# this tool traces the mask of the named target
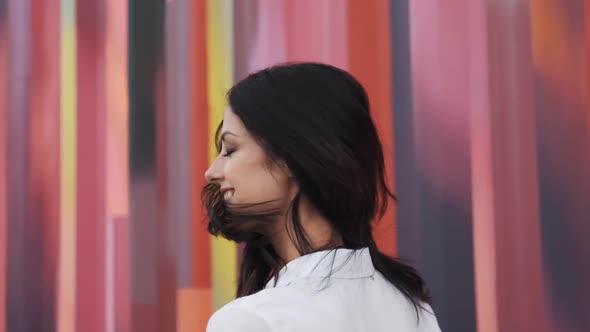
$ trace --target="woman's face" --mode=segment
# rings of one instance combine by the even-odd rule
[[[287,168],[270,163],[267,155],[248,132],[239,118],[228,108],[225,113],[222,127],[220,133],[222,148],[220,153],[210,166],[205,175],[207,182],[218,184],[226,203],[233,204],[252,204],[277,200],[271,205],[261,205],[265,210],[270,207],[274,208],[285,209],[296,191],[296,185]]]

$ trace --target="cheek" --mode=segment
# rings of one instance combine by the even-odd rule
[[[247,156],[247,154],[242,154],[239,156],[233,157],[227,161],[224,169],[224,173],[225,177],[231,185],[233,187],[237,190],[238,188],[247,184],[250,182],[252,177],[258,177],[261,170],[261,168],[256,160],[252,158]]]
[[[269,169],[266,167],[265,160],[261,158],[250,158],[244,160],[232,159],[226,166],[226,178],[235,190],[234,197],[242,203],[253,203],[283,198],[286,193],[288,184],[285,176],[277,174],[271,174]]]

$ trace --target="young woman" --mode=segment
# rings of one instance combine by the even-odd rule
[[[210,233],[245,244],[238,283],[238,299],[218,310],[209,321],[207,332],[243,331],[248,332],[291,331],[354,332],[367,331],[428,332],[440,330],[429,303],[429,297],[424,282],[414,269],[381,253],[373,240],[371,221],[383,215],[389,199],[394,198],[386,183],[383,151],[375,126],[371,119],[367,94],[358,81],[347,72],[328,65],[313,63],[299,63],[272,67],[252,74],[235,85],[228,93],[229,106],[217,131],[216,140],[219,154],[205,174],[208,183],[203,192],[203,201],[208,213]]]

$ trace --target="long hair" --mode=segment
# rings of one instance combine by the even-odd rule
[[[356,249],[368,247],[375,268],[413,304],[417,312],[423,303],[430,303],[430,298],[424,282],[415,269],[379,251],[372,236],[372,221],[383,216],[390,199],[395,199],[386,182],[383,150],[376,128],[371,118],[368,98],[365,90],[351,74],[332,66],[316,63],[297,63],[271,67],[251,74],[231,88],[227,94],[229,105],[268,156],[270,163],[285,163],[296,180],[300,190],[290,204],[288,217],[290,236],[301,255],[327,248],[313,248],[303,227],[298,213],[301,198],[305,197],[330,223],[342,237],[345,248]],[[238,298],[261,291],[273,277],[278,277],[278,271],[283,264],[265,235],[260,231],[262,223],[269,222],[281,212],[266,208],[268,202],[244,206],[229,205],[224,202],[215,184],[209,184],[203,189],[202,198],[208,214],[210,233],[238,242],[246,242],[238,282]],[[216,140],[219,149],[219,128]]]

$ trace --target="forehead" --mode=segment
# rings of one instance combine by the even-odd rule
[[[237,135],[244,135],[248,133],[243,123],[237,115],[232,111],[229,106],[224,113],[224,118],[222,128],[222,132],[229,131]]]

